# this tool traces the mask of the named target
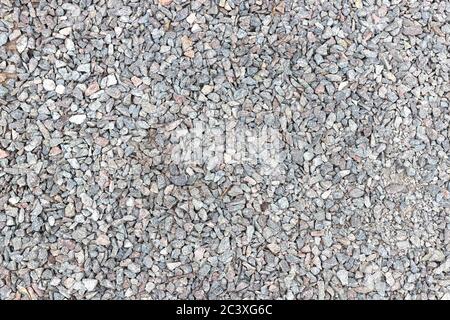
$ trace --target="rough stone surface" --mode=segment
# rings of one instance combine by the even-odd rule
[[[49,1],[1,0],[0,9],[0,299],[428,299],[450,299],[450,134],[449,87],[450,6],[448,1],[429,1],[179,0]]]

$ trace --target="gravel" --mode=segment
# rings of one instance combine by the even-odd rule
[[[450,170],[449,87],[450,1],[393,1],[195,0],[21,1],[1,0],[0,15],[0,299],[450,299]]]

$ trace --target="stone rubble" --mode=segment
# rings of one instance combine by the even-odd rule
[[[450,299],[450,169],[449,86],[450,1],[441,1],[183,0],[0,1],[0,299]],[[253,131],[261,135],[268,129],[279,134],[280,150],[265,149],[258,161],[234,161],[239,152],[228,148],[223,160],[212,158],[204,163],[186,163],[173,157],[187,133],[201,134],[210,130],[213,142],[229,137],[223,132],[236,132],[235,138],[249,137]]]

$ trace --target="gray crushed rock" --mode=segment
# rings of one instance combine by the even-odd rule
[[[422,1],[195,0],[77,1],[1,0],[0,9],[0,299],[450,299],[450,170],[449,87],[450,1]],[[199,158],[184,158],[187,148],[206,150]],[[242,146],[258,154],[258,158],[242,158]],[[224,150],[204,147],[222,144]],[[257,140],[269,132],[269,140]],[[264,144],[277,141],[277,148]]]

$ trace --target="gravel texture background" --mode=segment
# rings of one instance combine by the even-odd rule
[[[289,0],[172,0],[0,0],[0,299],[243,299],[450,299],[450,238],[449,85],[450,1],[355,0],[351,1]],[[197,122],[213,129],[217,138],[239,125],[258,132],[264,127],[280,134],[276,173],[247,161],[191,164],[173,160],[173,148],[180,143],[177,132],[194,128]],[[270,160],[266,153],[260,160]]]

